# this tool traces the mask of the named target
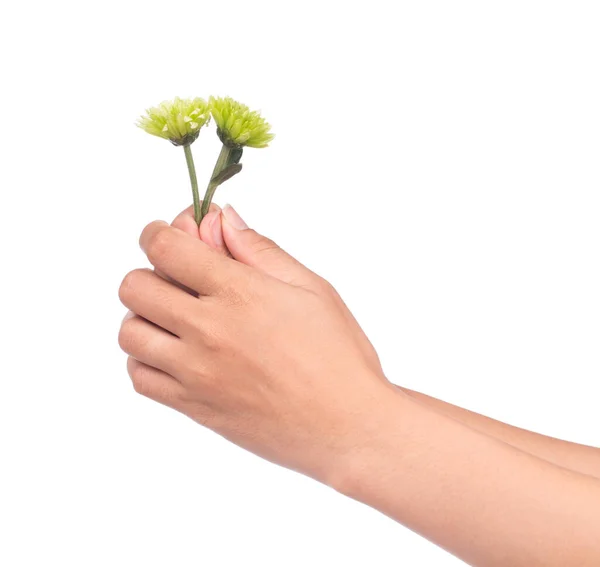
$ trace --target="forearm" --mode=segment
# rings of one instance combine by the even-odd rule
[[[524,429],[518,428],[448,403],[421,393],[404,388],[400,388],[413,399],[478,431],[496,438],[517,448],[555,464],[572,470],[600,478],[600,449],[584,445],[569,442],[535,433]]]
[[[340,491],[381,511],[471,564],[484,567],[595,566],[600,564],[600,483],[594,478],[561,468],[472,429],[419,403],[399,391],[391,393],[386,407],[381,407],[376,423],[368,423],[369,434],[357,433],[357,438],[365,438],[343,464],[344,473],[337,486]]]

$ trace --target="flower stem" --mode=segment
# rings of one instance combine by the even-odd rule
[[[198,226],[201,221],[208,212],[215,192],[218,185],[213,182],[213,180],[227,165],[231,150],[232,149],[223,144],[208,185],[203,201],[198,223]]]
[[[201,213],[199,196],[198,185],[194,163],[190,145],[183,145],[185,155],[192,188],[194,211],[194,217],[198,226],[200,225],[201,217]]]

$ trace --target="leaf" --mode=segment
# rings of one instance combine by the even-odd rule
[[[220,185],[238,173],[242,170],[242,163],[233,163],[222,170],[221,172],[211,179],[211,184],[215,186],[215,187]]]
[[[230,150],[229,157],[227,162],[227,166],[235,164],[238,164],[242,156],[243,152],[243,148],[234,148]]]

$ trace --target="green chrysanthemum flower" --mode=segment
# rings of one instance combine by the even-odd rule
[[[183,99],[177,97],[172,101],[164,101],[158,106],[147,109],[145,116],[141,116],[136,124],[148,133],[168,140],[176,146],[188,146],[196,140],[202,127],[210,120],[210,111],[208,103],[203,98]]]
[[[242,168],[241,159],[244,147],[264,148],[275,137],[270,131],[270,125],[255,111],[229,97],[219,98],[211,96],[208,104],[203,98],[183,99],[177,97],[172,101],[166,101],[155,107],[147,109],[146,114],[139,118],[136,125],[152,135],[166,139],[176,146],[182,146],[188,169],[192,191],[194,208],[194,217],[198,227],[208,211],[216,189],[223,183],[239,173]],[[212,113],[217,125],[217,134],[223,144],[207,187],[204,199],[200,201],[196,172],[192,154],[191,145],[197,138],[202,127],[209,122]]]
[[[257,148],[267,147],[269,142],[274,138],[274,134],[269,132],[271,126],[260,115],[259,111],[251,111],[248,106],[238,102],[229,97],[219,98],[211,96],[209,100],[210,110],[217,126],[217,132],[223,144],[231,148],[242,148],[246,146]]]

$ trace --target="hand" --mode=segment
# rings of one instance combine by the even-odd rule
[[[128,369],[137,392],[176,409],[250,451],[333,485],[349,454],[367,443],[377,423],[379,410],[396,391],[384,377],[375,351],[333,288],[270,241],[249,229],[231,207],[217,213],[212,222],[220,222],[222,241],[220,252],[197,238],[204,235],[204,222],[199,231],[183,218],[175,222],[181,229],[157,221],[145,227],[139,242],[153,265],[170,279],[197,293],[197,298],[148,270],[135,270],[126,276],[120,288],[120,300],[135,314],[124,319],[119,336],[120,346],[129,354]],[[211,244],[219,247],[219,234]],[[207,216],[206,229],[214,227]]]
[[[221,208],[212,202],[209,212],[203,220],[199,228],[195,223],[193,205],[182,211],[172,222],[172,226],[185,232],[196,239],[200,239],[209,246],[227,257],[233,257],[225,244],[222,226],[223,225]],[[352,327],[359,337],[359,342],[364,351],[365,355],[371,362],[376,371],[381,371],[380,361],[373,347],[366,337],[355,319],[335,290],[325,282],[339,304]],[[265,252],[269,254],[268,250],[255,250],[253,254],[256,267],[268,274],[286,281],[285,266],[277,267],[277,258],[272,262],[266,257]],[[248,234],[254,233],[253,238],[244,240],[243,245],[259,247],[269,245],[280,250],[274,243],[252,231]],[[224,215],[234,215],[239,218],[236,212],[230,207],[226,205]],[[244,256],[243,247],[238,250],[239,257]],[[235,240],[230,239],[231,244],[235,246]],[[285,254],[287,258],[295,262],[289,255]],[[256,258],[260,255],[260,259]]]
[[[221,208],[214,203],[211,203],[208,214],[207,214],[198,228],[194,218],[194,209],[193,204],[181,212],[172,222],[172,226],[177,228],[183,231],[197,239],[200,239],[208,245],[222,254],[229,257],[232,257],[224,243],[221,222]]]

